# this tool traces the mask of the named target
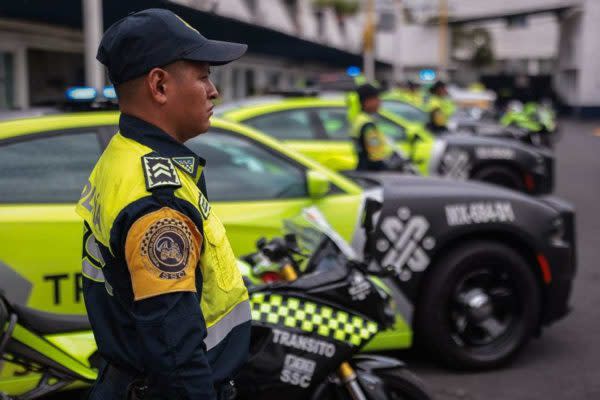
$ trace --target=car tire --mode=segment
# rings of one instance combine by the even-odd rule
[[[472,241],[453,249],[434,266],[426,280],[417,305],[416,317],[417,341],[449,367],[457,369],[487,369],[499,366],[510,360],[531,337],[537,329],[540,316],[540,290],[538,281],[531,267],[521,255],[509,246],[489,241]]]
[[[525,185],[521,176],[512,168],[504,166],[492,165],[494,166],[487,166],[480,169],[475,172],[472,177],[473,179],[502,186],[519,191],[525,191]]]

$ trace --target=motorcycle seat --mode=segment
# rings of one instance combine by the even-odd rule
[[[40,334],[54,334],[81,331],[91,330],[91,328],[87,315],[71,315],[50,313],[37,310],[20,305],[13,305],[12,307],[18,318],[18,323]]]

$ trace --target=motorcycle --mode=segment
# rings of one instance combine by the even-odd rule
[[[403,363],[392,358],[358,353],[380,329],[384,329],[394,322],[390,297],[370,276],[387,276],[389,271],[371,269],[354,255],[350,246],[333,231],[322,228],[322,238],[310,237],[317,246],[307,261],[307,268],[300,278],[291,272],[292,264],[287,255],[300,252],[289,235],[286,240],[276,239],[264,244],[260,252],[283,264],[289,275],[285,281],[249,287],[253,320],[250,358],[237,377],[237,399],[279,399],[283,396],[290,399],[329,399],[378,400],[392,399],[427,400],[431,398],[419,379],[408,371]],[[101,360],[86,316],[66,316],[42,312],[9,302],[0,294],[0,400],[32,400],[70,388],[85,387],[95,380]],[[315,213],[309,214],[308,218],[315,218]]]
[[[240,397],[247,400],[256,397],[267,399],[280,399],[283,392],[288,399],[393,399],[398,398],[416,400],[432,398],[423,383],[400,362],[392,358],[358,353],[378,332],[393,325],[395,312],[384,286],[375,277],[386,277],[394,272],[380,267],[369,267],[367,262],[359,260],[352,248],[330,227],[315,207],[303,210],[304,219],[309,221],[313,229],[301,226],[296,227],[304,244],[301,249],[293,233],[267,242],[264,238],[257,243],[259,251],[245,258],[250,269],[258,270],[262,280],[271,283],[250,287],[252,302],[253,336],[250,362],[235,380],[241,384]],[[368,214],[365,218],[366,230],[373,226]],[[310,256],[303,252],[310,249]]]

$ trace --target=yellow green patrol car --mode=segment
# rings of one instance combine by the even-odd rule
[[[412,122],[383,107],[377,115],[378,128],[395,141],[423,175],[440,176],[463,180],[470,179],[484,181],[532,194],[552,193],[554,182],[554,160],[552,152],[514,141],[458,134],[448,134],[438,137],[426,129],[420,121]],[[224,118],[249,125],[285,142],[295,149],[334,170],[345,171],[356,169],[357,161],[349,132],[350,128],[347,119],[345,102],[341,97],[334,95],[330,97],[293,97],[271,96],[254,98],[218,106],[216,113]]]
[[[370,349],[399,348],[410,346],[413,328],[440,357],[455,366],[491,367],[507,360],[541,327],[566,315],[575,266],[574,213],[570,205],[554,197],[535,198],[488,185],[394,174],[348,179],[295,152],[274,139],[236,123],[215,119],[209,133],[185,143],[207,160],[206,177],[209,200],[226,227],[228,235],[238,256],[254,251],[257,238],[281,235],[283,220],[294,217],[307,206],[317,206],[335,229],[360,252],[367,242],[375,246],[372,262],[392,266],[396,274],[386,282],[400,316],[394,331],[377,337]],[[0,122],[0,279],[0,290],[11,303],[32,308],[20,322],[46,339],[44,344],[61,350],[83,369],[95,365],[95,343],[78,316],[85,313],[81,291],[81,245],[82,223],[73,210],[92,167],[117,128],[118,112],[99,111],[41,116]],[[0,364],[0,392],[19,394],[37,385],[39,377],[32,369],[13,360]],[[374,233],[367,239],[360,228],[363,203],[368,196],[383,202]]]

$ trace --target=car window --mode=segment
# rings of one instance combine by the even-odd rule
[[[406,140],[406,134],[405,129],[401,126],[379,115],[378,114],[377,121],[377,126],[381,132],[383,132],[386,136],[395,141],[402,140]]]
[[[383,101],[383,107],[388,110],[400,116],[409,121],[419,122],[425,124],[429,123],[429,115],[425,112],[409,104],[401,102],[395,101],[388,101]]]
[[[323,127],[328,138],[334,140],[350,140],[350,131],[351,127],[347,118],[347,111],[343,108],[324,108],[315,110],[317,116],[320,120]]]
[[[208,195],[211,201],[235,201],[264,200],[308,197],[304,169],[288,160],[272,153],[265,148],[250,140],[220,131],[212,131],[187,143],[188,147],[208,161],[205,170]]]
[[[311,123],[309,115],[306,110],[290,110],[259,116],[243,122],[251,126],[272,136],[281,140],[300,140],[313,139],[315,135],[314,128]]]
[[[95,131],[73,131],[66,133],[35,135],[24,141],[0,143],[0,203],[73,203],[77,201],[92,169],[99,157],[101,152],[100,144]]]

